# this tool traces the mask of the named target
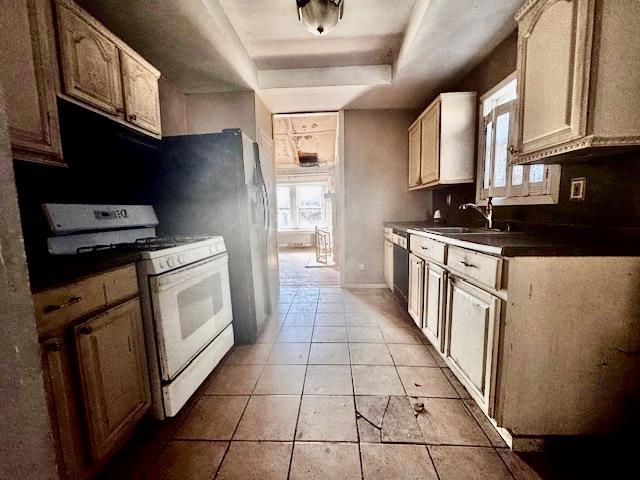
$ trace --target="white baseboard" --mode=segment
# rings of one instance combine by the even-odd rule
[[[387,284],[385,283],[345,283],[341,285],[344,288],[363,288],[380,289],[384,288],[387,289],[389,288]]]

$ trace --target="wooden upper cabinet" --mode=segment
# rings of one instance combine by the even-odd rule
[[[161,134],[160,111],[158,81],[159,73],[149,68],[142,62],[131,55],[123,52],[122,59],[123,86],[125,102],[125,114],[128,121],[145,129],[157,134]]]
[[[640,3],[599,0],[528,0],[515,17],[518,22],[518,120],[513,163],[556,162],[575,157],[593,156],[640,145],[640,68],[640,39],[637,33],[637,26],[640,21]]]
[[[0,80],[4,93],[11,146],[15,158],[63,165],[56,100],[56,83],[57,67],[50,4],[45,0],[0,0],[0,65]]]
[[[119,55],[119,50],[115,43],[101,32],[100,25],[82,11],[71,2],[58,1],[58,18],[64,88],[66,94],[100,109],[112,114],[117,115],[123,113],[123,102]]]
[[[586,116],[585,91],[585,72],[588,68],[586,32],[590,22],[588,11],[588,1],[553,0],[541,2],[530,12],[525,21],[520,24],[519,37],[519,101],[522,114],[520,118],[520,153],[528,153],[541,148],[577,138],[584,134]]]
[[[420,176],[421,148],[420,150],[421,142],[421,125],[419,120],[409,128],[409,158],[408,181],[409,188],[416,187],[421,184]]]
[[[87,12],[70,0],[56,0],[58,21],[58,40],[62,62],[62,73],[65,96],[136,130],[159,137],[161,133],[158,80],[161,73],[151,65]]]
[[[439,177],[440,124],[440,113],[439,102],[431,106],[425,113],[421,121],[421,151],[420,176],[422,184],[427,184],[438,181]]]
[[[443,93],[425,110],[409,129],[409,189],[417,189],[451,184],[470,183],[474,181],[475,126],[476,92],[457,92],[455,93]]]
[[[135,298],[77,326],[74,330],[85,411],[89,434],[90,450],[95,461],[100,461],[106,458],[126,440],[134,427],[151,405],[149,382],[139,300]]]

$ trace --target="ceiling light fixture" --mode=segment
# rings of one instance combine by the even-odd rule
[[[317,36],[329,33],[338,23],[343,18],[345,0],[296,0],[299,20],[304,24],[308,31]]]

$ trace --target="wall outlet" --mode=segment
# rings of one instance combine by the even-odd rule
[[[570,194],[569,201],[584,201],[586,192],[586,177],[577,177],[571,179],[570,190]]]
[[[361,271],[365,271],[365,264],[363,263],[359,263],[359,270]]]

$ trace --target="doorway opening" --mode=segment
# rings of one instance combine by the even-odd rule
[[[340,249],[339,222],[340,213],[338,208],[337,195],[340,177],[338,152],[339,118],[338,112],[279,114],[273,116],[274,147],[276,172],[276,192],[280,281],[281,287],[327,287],[340,285],[339,253]]]

